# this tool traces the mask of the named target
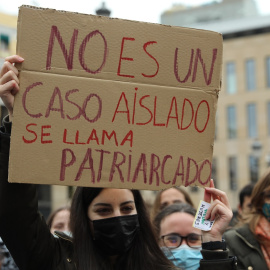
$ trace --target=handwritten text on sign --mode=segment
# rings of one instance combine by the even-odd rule
[[[17,170],[11,170],[9,180],[13,182],[24,182],[89,186],[122,187],[145,189],[158,189],[176,185],[207,185],[210,179],[212,150],[217,94],[219,90],[221,57],[222,50],[220,36],[214,33],[180,28],[169,28],[162,26],[62,12],[21,7],[18,25],[18,53],[26,59],[21,67],[20,80],[20,92],[15,105],[13,135],[11,153],[16,144],[16,153],[21,152],[28,153],[29,157],[24,160],[20,154],[11,156],[14,162],[23,166],[22,173],[17,176]],[[36,24],[30,36],[27,31],[31,21],[37,17],[41,19],[40,12],[51,24]]]

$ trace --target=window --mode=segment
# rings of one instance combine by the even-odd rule
[[[229,157],[229,173],[230,189],[233,190],[237,190],[237,159],[234,155],[233,157]]]
[[[246,86],[248,91],[252,91],[256,89],[256,82],[255,65],[255,61],[253,59],[250,59],[246,60]]]
[[[228,62],[226,65],[226,90],[228,94],[232,94],[236,93],[237,89],[236,88],[237,81],[236,83],[236,72],[235,63],[233,62]]]
[[[227,134],[229,139],[232,139],[237,137],[237,133],[236,116],[236,110],[235,106],[228,106],[227,111]]]
[[[267,87],[270,88],[270,57],[269,55],[266,59],[266,78],[267,82],[265,83],[267,83]]]
[[[256,105],[252,103],[247,105],[247,109],[248,127],[248,137],[251,138],[256,138],[258,136],[257,131],[257,122],[256,109]]]
[[[250,157],[249,155],[249,167],[250,179],[251,183],[256,183],[258,179],[259,175],[259,158],[251,155]]]

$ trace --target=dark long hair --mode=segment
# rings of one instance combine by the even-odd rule
[[[106,258],[95,246],[91,232],[87,211],[90,204],[93,200],[102,190],[102,188],[98,188],[78,187],[72,200],[70,225],[73,236],[74,252],[76,265],[78,270],[106,270],[110,269],[125,270],[163,270],[176,269],[172,263],[167,259],[159,247],[154,235],[148,213],[141,195],[138,190],[130,190],[133,194],[139,221],[140,225],[140,229],[130,250],[121,257],[119,257],[115,267],[111,266],[109,258]]]

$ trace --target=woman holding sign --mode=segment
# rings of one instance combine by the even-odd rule
[[[202,234],[201,230],[193,227],[193,222],[196,214],[196,210],[190,205],[186,203],[175,203],[164,208],[158,213],[154,219],[154,225],[156,232],[157,239],[161,247],[168,259],[170,260],[177,266],[187,270],[198,270],[200,263],[201,258],[202,260],[202,255],[200,251],[202,246]]]
[[[208,211],[205,208],[205,211],[196,215],[196,211],[190,204],[182,203],[176,203],[168,206],[161,210],[155,217],[153,221],[157,240],[168,259],[172,261],[174,264],[182,269],[189,270],[193,270],[202,269],[202,265],[206,262],[201,258],[211,258],[211,253],[208,249],[213,250],[217,244],[222,251],[219,255],[226,253],[226,245],[222,238],[221,232],[226,230],[228,223],[227,219],[230,214],[230,207],[226,194],[214,188],[213,180],[211,180],[211,188],[206,188],[204,201],[210,202],[211,198],[211,193],[215,200],[211,205]],[[202,226],[193,227],[194,219],[198,220],[198,215],[203,216],[205,213],[205,219],[216,220],[210,232],[198,229]],[[216,243],[217,238],[219,234],[219,241]]]
[[[0,234],[8,247],[20,269],[21,270],[39,270],[68,269],[91,270],[101,269],[138,270],[160,270],[176,269],[174,265],[164,256],[156,241],[144,203],[139,191],[125,189],[91,188],[81,187],[77,188],[72,202],[70,224],[73,237],[70,238],[64,234],[58,233],[58,239],[52,236],[44,219],[38,212],[38,205],[36,187],[32,184],[12,184],[7,182],[8,174],[9,149],[14,97],[19,90],[18,71],[13,64],[23,62],[22,58],[18,56],[7,57],[0,74],[0,95],[10,115],[4,119],[4,125],[0,131]],[[204,258],[200,263],[200,269],[235,269],[235,263],[233,259],[228,257],[228,252],[223,250],[224,246],[220,239],[232,216],[225,193],[213,188],[207,188],[205,200],[210,202],[211,196],[217,198],[211,205],[205,218],[217,219],[211,231],[204,233],[204,240],[209,241],[202,253]]]

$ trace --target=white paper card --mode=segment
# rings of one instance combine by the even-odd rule
[[[204,231],[210,231],[213,225],[215,220],[213,221],[209,220],[211,219],[206,220],[205,217],[206,213],[209,208],[211,204],[210,204],[206,202],[201,200],[198,208],[196,214],[195,219],[194,217],[193,227],[200,229]]]

